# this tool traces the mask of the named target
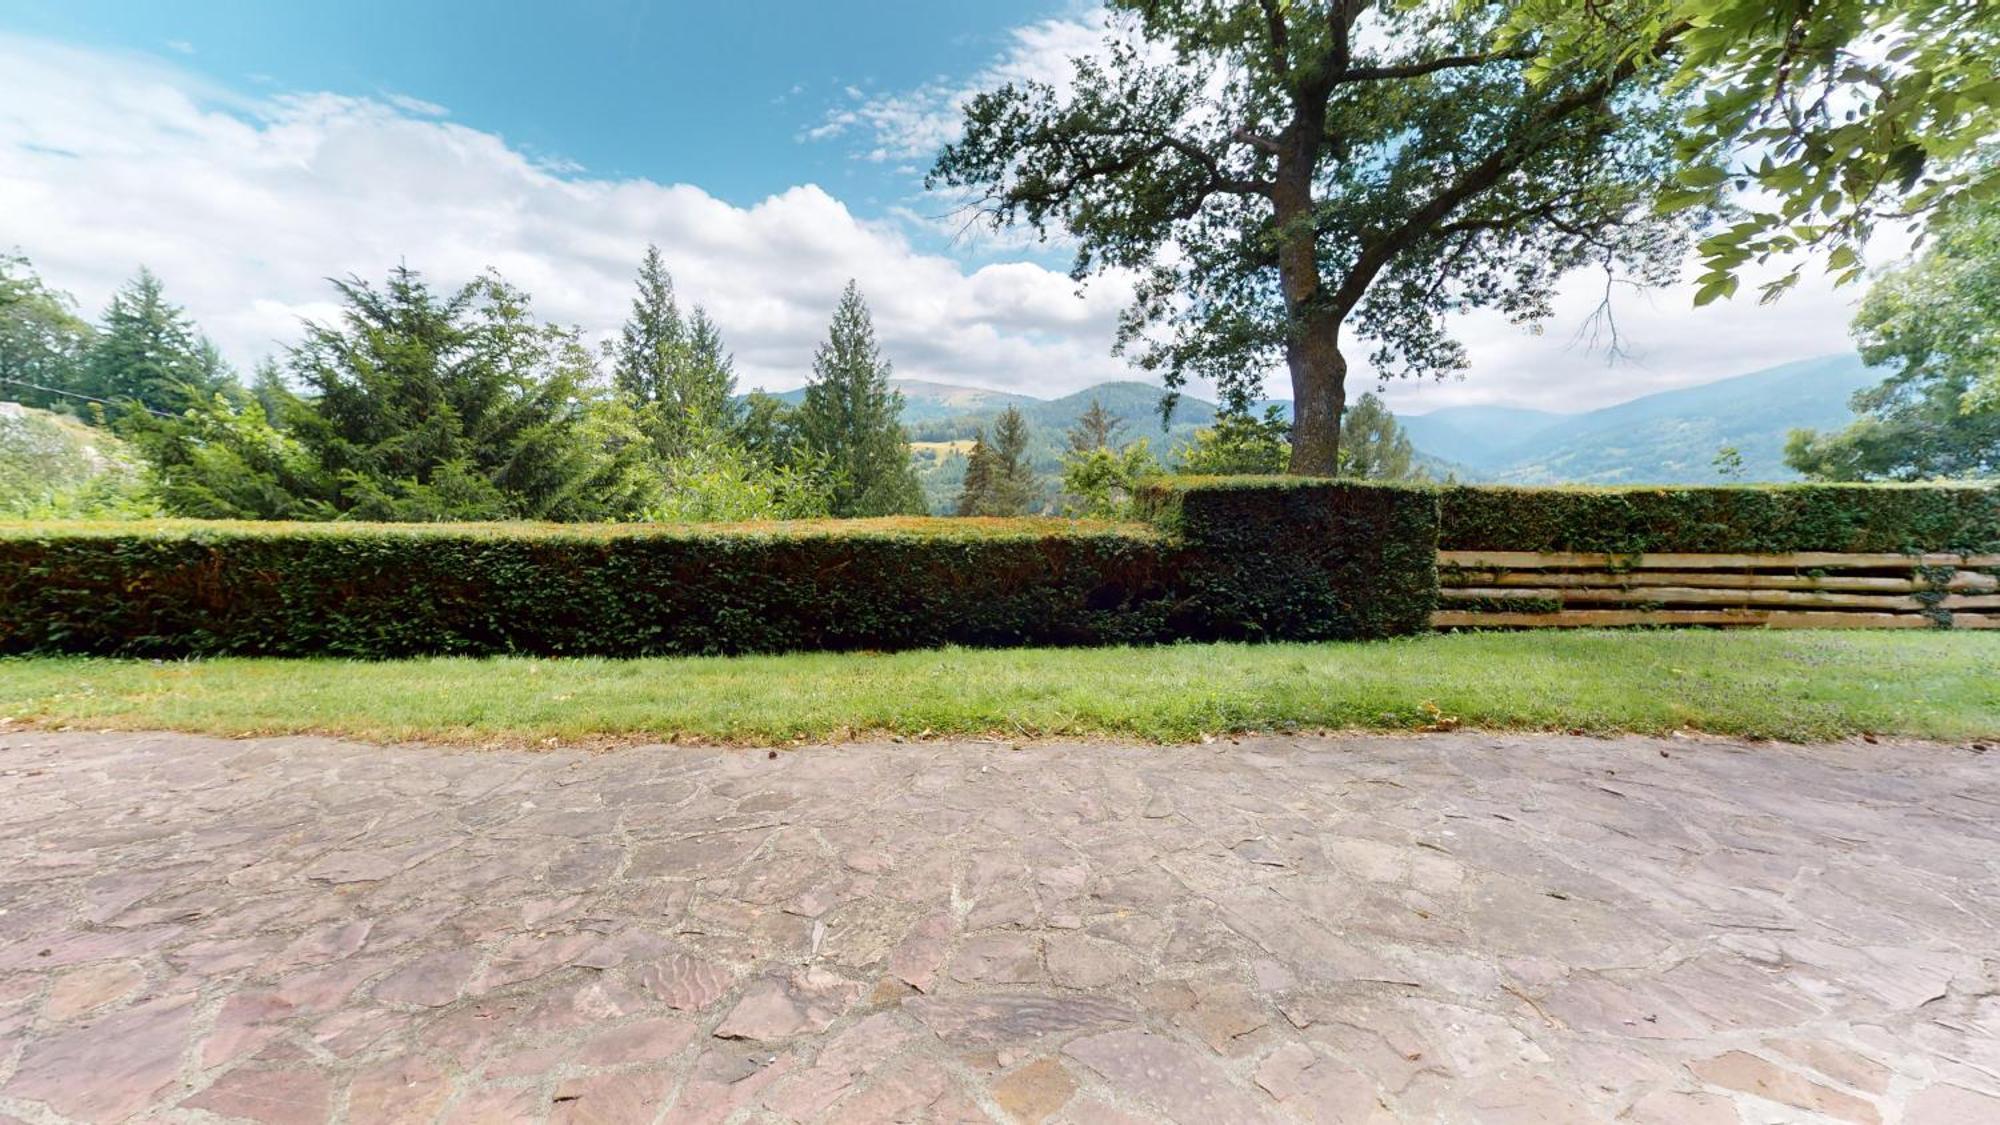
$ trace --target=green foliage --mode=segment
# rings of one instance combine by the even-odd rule
[[[831,484],[825,472],[813,464],[775,465],[746,450],[731,434],[712,429],[702,433],[691,425],[683,431],[682,450],[663,465],[662,496],[644,509],[644,520],[672,523],[735,522],[813,519],[828,516],[831,503]]]
[[[1509,38],[1508,16],[1526,3],[1318,0],[1226,5],[1197,0],[1116,0],[1121,32],[1099,57],[1074,59],[1069,82],[1014,81],[967,101],[963,136],[936,160],[931,183],[976,191],[993,222],[1064,228],[1076,243],[1075,275],[1132,270],[1143,279],[1122,323],[1118,346],[1177,389],[1192,377],[1214,380],[1236,413],[1260,397],[1261,372],[1284,360],[1299,409],[1291,469],[1334,476],[1345,375],[1344,334],[1373,342],[1372,367],[1387,375],[1434,375],[1464,368],[1467,355],[1447,329],[1452,316],[1483,307],[1529,323],[1548,317],[1554,278],[1582,266],[1613,269],[1642,284],[1673,278],[1698,214],[1655,215],[1651,199],[1672,168],[1682,97],[1663,88],[1666,77],[1629,59],[1530,62],[1537,52]]]
[[[1196,431],[1192,444],[1182,452],[1175,469],[1183,474],[1220,476],[1276,474],[1285,472],[1290,457],[1289,426],[1278,406],[1270,406],[1260,418],[1245,411],[1223,411],[1213,426]]]
[[[1583,5],[1566,0],[1527,0],[1514,6],[1508,35],[1535,52],[1537,75],[1581,65],[1634,65],[1668,77],[1671,88],[1700,95],[1679,146],[1677,179],[1659,201],[1660,209],[1718,206],[1742,194],[1750,209],[1699,245],[1705,264],[1698,304],[1735,293],[1739,270],[1751,263],[1811,246],[1825,250],[1827,268],[1845,282],[1862,277],[1859,250],[1878,218],[1947,213],[1956,207],[2000,198],[2000,164],[1991,159],[1993,138],[2000,135],[2000,13],[1983,0],[1823,0],[1775,5],[1766,0],[1631,0]],[[1767,300],[1797,283],[1798,267],[1764,287]]]
[[[732,361],[724,349],[718,328],[700,306],[683,316],[675,297],[673,283],[657,247],[649,245],[639,273],[637,295],[618,339],[607,343],[604,350],[612,362],[612,380],[618,393],[640,410],[641,424],[666,458],[674,457],[691,444],[733,425],[737,418]]]
[[[1439,492],[1442,531],[1437,545],[1446,550],[1639,553],[1648,552],[1724,553],[2000,551],[2000,489],[1961,486],[1781,485],[1777,486],[1663,488],[1516,488],[1477,486],[1446,487]]]
[[[1188,552],[1180,577],[1186,591],[1174,624],[1192,636],[1231,639],[1362,639],[1427,632],[1437,600],[1439,507],[1434,493],[1426,488],[1305,478],[1240,477],[1236,478],[1169,478],[1145,489],[1140,504],[1150,519],[1177,534]]]
[[[202,336],[183,309],[167,301],[160,280],[143,267],[134,279],[115,294],[102,319],[74,385],[80,393],[121,405],[124,412],[173,412],[235,387],[235,380],[212,343]]]
[[[0,396],[32,406],[72,409],[77,401],[57,392],[74,391],[80,379],[83,361],[89,350],[93,333],[91,327],[74,313],[75,301],[67,294],[45,285],[24,256],[0,254]]]
[[[523,652],[620,655],[966,645],[1098,643],[1155,638],[1167,595],[1165,543],[1145,530],[1048,521],[873,521],[679,530],[625,526],[265,524],[35,525],[0,528],[0,652],[47,649],[145,655],[247,653],[381,657],[415,653]]]
[[[172,514],[210,519],[322,520],[338,516],[336,479],[287,429],[275,422],[263,402],[239,402],[219,393],[188,405],[175,419],[161,420],[144,417],[129,419],[123,428],[148,462],[152,495]],[[273,407],[295,415],[306,409],[279,386]]]
[[[1424,479],[1425,474],[1416,467],[1413,443],[1393,415],[1374,393],[1366,393],[1345,412],[1341,423],[1340,476],[1369,480],[1400,481]]]
[[[1786,462],[1806,476],[1824,480],[1916,479],[2000,476],[2000,202],[1967,212],[1939,225],[1937,240],[1912,264],[1879,280],[1864,300],[1853,327],[1865,361],[1893,369],[1887,381],[1855,394],[1852,404],[1861,418],[1843,430],[1824,435],[1808,430],[1794,431],[1786,447]]]
[[[286,428],[333,481],[332,508],[347,518],[419,521],[512,518],[584,520],[631,515],[644,495],[636,448],[606,449],[588,431],[595,368],[576,332],[534,321],[525,295],[489,273],[447,297],[436,296],[414,271],[398,266],[382,290],[357,279],[335,283],[347,306],[338,324],[308,324],[306,340],[289,354],[290,375],[311,395],[309,408],[287,407]]]
[[[1064,454],[1061,488],[1065,513],[1076,517],[1107,519],[1129,519],[1136,514],[1137,499],[1142,489],[1164,473],[1164,469],[1153,455],[1146,439],[1139,439],[1119,451],[1103,445]]]
[[[868,309],[854,282],[849,281],[834,315],[828,338],[815,353],[814,375],[795,420],[799,441],[824,460],[833,479],[832,514],[845,518],[924,513],[922,489],[912,468],[905,435],[900,424],[901,396],[888,386],[890,367],[877,344]]]
[[[1026,458],[1029,439],[1026,423],[1018,409],[1009,405],[996,422],[993,441],[988,444],[983,434],[977,437],[968,456],[963,486],[955,507],[958,516],[1016,516],[1026,514],[1036,488],[1035,476]]]

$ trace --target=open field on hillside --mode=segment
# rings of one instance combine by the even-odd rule
[[[1874,734],[1946,739],[2000,739],[2000,634],[1693,632],[1445,634],[1369,644],[1180,645],[1154,648],[971,650],[632,660],[503,658],[388,661],[233,659],[168,662],[43,657],[0,660],[0,722],[105,729],[171,729],[227,735],[320,731],[363,738],[512,743],[689,740],[752,743],[839,739],[865,733],[907,736],[1124,737],[1173,741],[1243,730],[1350,729],[1401,731],[1447,727],[1661,733],[1685,729],[1761,738],[1812,740]]]

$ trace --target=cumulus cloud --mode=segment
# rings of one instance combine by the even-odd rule
[[[530,157],[498,136],[451,121],[447,109],[389,93],[367,98],[327,92],[247,95],[212,85],[161,59],[0,35],[0,249],[18,246],[92,312],[142,263],[154,269],[240,367],[297,339],[299,318],[332,315],[330,276],[377,278],[402,261],[448,286],[491,266],[533,294],[542,316],[608,335],[626,313],[635,266],[648,241],[660,244],[684,297],[708,306],[735,352],[743,385],[781,389],[801,383],[842,284],[855,277],[871,301],[885,349],[902,376],[1055,395],[1133,373],[1108,351],[1130,285],[1118,278],[1095,281],[1080,294],[1071,279],[1004,239],[987,241],[977,268],[910,239],[922,222],[963,224],[938,198],[863,216],[811,183],[738,207],[693,185],[592,177],[587,170]],[[1556,320],[1533,336],[1495,317],[1466,317],[1459,326],[1475,365],[1464,382],[1390,386],[1391,405],[1408,412],[1473,401],[1581,409],[1843,349],[1854,290],[1834,291],[1816,278],[1773,308],[1746,298],[1692,311],[1689,288],[1619,296],[1617,310],[1629,358],[1614,365],[1576,339],[1599,298],[1601,282],[1582,276],[1563,282]],[[1091,18],[1032,24],[977,78],[922,95],[930,116],[900,133],[852,132],[862,159],[880,149],[910,153],[951,126],[961,92],[1006,76],[1060,77],[1069,55],[1096,42],[1103,28]],[[847,129],[924,116],[861,111]]]
[[[855,277],[872,304],[885,350],[903,376],[1059,393],[1128,373],[1108,352],[1116,313],[1129,290],[1114,281],[1080,295],[1062,273],[1020,261],[976,268],[915,248],[893,222],[865,220],[817,185],[800,185],[743,208],[690,185],[592,177],[582,170],[532,159],[494,135],[448,121],[441,108],[402,97],[306,93],[247,98],[217,89],[162,61],[0,36],[0,246],[20,246],[47,276],[94,310],[142,263],[154,269],[235,362],[244,366],[298,338],[298,319],[331,314],[329,276],[377,278],[401,261],[448,285],[490,266],[534,295],[540,315],[605,335],[625,316],[638,259],[648,241],[660,244],[684,298],[707,306],[735,352],[743,385],[782,388],[801,383],[842,286]]]

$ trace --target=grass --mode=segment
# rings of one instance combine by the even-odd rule
[[[515,744],[685,740],[740,743],[835,740],[859,735],[1053,737],[1109,736],[1171,741],[1240,730],[1353,729],[1404,731],[1457,723],[1477,728],[1657,733],[1680,730],[1797,741],[1875,734],[1954,740],[2000,737],[2000,634],[1819,632],[1659,632],[1454,634],[1366,644],[1192,645],[1136,649],[1009,650],[643,659],[438,658],[377,663],[243,658],[166,662],[53,657],[0,659],[0,723],[111,729],[170,729],[231,736],[315,732],[369,739]]]

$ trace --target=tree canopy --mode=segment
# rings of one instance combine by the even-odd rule
[[[643,424],[668,456],[734,424],[738,417],[733,366],[715,323],[699,305],[684,315],[675,296],[674,284],[657,247],[649,245],[641,266],[630,314],[616,340],[606,343],[615,388],[643,412]]]
[[[1659,210],[1728,206],[1731,219],[1699,245],[1705,266],[1698,303],[1735,293],[1740,268],[1809,248],[1823,250],[1827,267],[1848,283],[1864,276],[1860,250],[1880,220],[1926,219],[2000,198],[2000,163],[1992,159],[1994,138],[2000,137],[2000,9],[1988,0],[1620,0],[1583,4],[1568,0],[1522,0],[1508,19],[1507,40],[1537,52],[1533,73],[1635,65],[1666,76],[1667,90],[1693,99],[1678,142],[1676,180],[1659,198]],[[1794,257],[1792,268],[1764,287],[1767,299],[1797,283],[1803,262]]]
[[[940,154],[929,182],[976,192],[994,222],[1064,228],[1075,241],[1078,278],[1109,269],[1137,271],[1142,281],[1121,328],[1119,348],[1174,387],[1205,376],[1240,410],[1261,395],[1262,374],[1281,358],[1289,370],[1296,413],[1288,467],[1296,473],[1335,474],[1348,364],[1344,333],[1372,343],[1371,363],[1381,375],[1448,375],[1467,362],[1445,319],[1468,308],[1495,308],[1522,322],[1547,317],[1553,278],[1588,264],[1648,284],[1672,278],[1698,214],[1656,214],[1652,196],[1672,171],[1683,101],[1641,58],[1542,58],[1508,23],[1518,5],[1499,3],[1267,0],[1251,5],[1189,0],[1114,0],[1128,30],[1097,55],[1077,58],[1066,85],[1020,80],[977,95],[966,106],[963,137]]]
[[[1864,360],[1892,370],[1885,382],[1856,394],[1853,404],[1860,418],[1846,429],[1827,434],[1794,430],[1786,449],[1787,464],[1810,477],[1833,480],[1914,479],[2000,475],[2000,204],[1958,214],[1939,225],[1937,239],[1916,261],[1879,279],[1864,300],[1852,327]]]
[[[0,254],[0,394],[29,405],[44,407],[63,406],[71,402],[63,392],[73,392],[94,332],[75,312],[75,302],[65,293],[47,286],[24,256]]]

